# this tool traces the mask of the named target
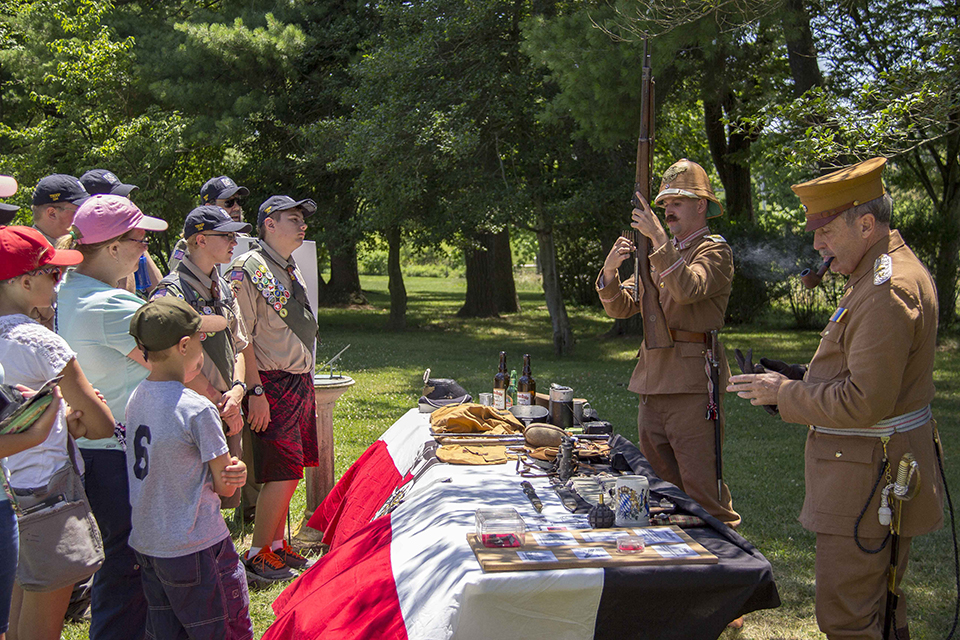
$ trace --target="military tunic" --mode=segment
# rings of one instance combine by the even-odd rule
[[[641,450],[661,478],[678,485],[714,516],[732,526],[739,524],[740,517],[732,508],[729,492],[724,484],[722,499],[718,500],[715,471],[714,423],[704,418],[709,398],[705,342],[675,340],[672,348],[649,349],[642,343],[628,389],[641,395],[638,422]],[[732,250],[722,237],[709,235],[705,226],[681,241],[668,242],[649,255],[652,279],[659,287],[659,299],[670,330],[702,334],[722,328],[734,272]],[[606,313],[613,318],[626,318],[641,312],[641,302],[634,302],[630,291],[634,278],[629,278],[622,286],[618,277],[605,283],[601,272],[595,285]],[[721,344],[718,354],[721,390],[725,386],[731,372]],[[719,409],[721,426],[724,418],[722,404]]]
[[[828,637],[878,638],[889,551],[872,556],[859,550],[853,541],[855,521],[864,513],[857,530],[863,546],[876,548],[890,528],[879,524],[877,512],[882,488],[889,481],[884,477],[871,499],[871,491],[882,469],[883,446],[879,436],[864,435],[880,421],[922,410],[934,399],[933,373],[938,317],[937,293],[931,275],[895,230],[870,247],[850,277],[836,313],[821,334],[821,342],[803,381],[785,381],[778,390],[779,412],[784,421],[811,425],[805,448],[805,499],[799,521],[809,530],[818,533],[817,562],[817,617]],[[923,475],[918,495],[903,504],[901,524],[902,578],[910,538],[942,527],[942,484],[935,456],[932,417],[926,417],[918,428],[892,435],[886,448],[894,478],[901,455],[912,451]],[[834,551],[840,545],[846,545],[848,551]],[[898,617],[897,626],[903,626],[906,620]],[[816,428],[837,430],[826,434]],[[821,561],[829,553],[833,559]]]

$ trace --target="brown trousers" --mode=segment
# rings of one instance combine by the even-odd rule
[[[869,554],[860,550],[852,536],[817,534],[816,545],[816,616],[820,630],[830,639],[859,640],[881,640],[888,590],[888,573],[891,557],[891,542],[878,554]],[[900,583],[907,568],[911,538],[900,538],[896,589],[899,596],[894,625],[890,628],[892,638],[894,628],[900,629],[900,640],[907,640],[906,598],[900,589]],[[860,539],[861,544],[868,549],[875,549],[882,543],[882,539]],[[868,513],[865,517],[877,517]]]
[[[720,497],[717,491],[715,438],[714,422],[705,418],[708,396],[704,394],[679,394],[641,395],[638,416],[639,448],[660,478],[675,485],[700,504],[709,513],[732,528],[741,523],[741,516],[733,510],[730,489],[723,482]],[[724,419],[721,394],[720,421],[722,434]]]

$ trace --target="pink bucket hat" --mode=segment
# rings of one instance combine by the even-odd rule
[[[126,197],[110,194],[98,194],[92,196],[79,207],[74,218],[73,224],[79,232],[78,243],[83,244],[94,244],[115,238],[135,229],[143,229],[147,231],[165,231],[169,225],[163,219],[145,216],[137,206]]]

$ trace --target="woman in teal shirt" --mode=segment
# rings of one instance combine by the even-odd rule
[[[143,357],[129,333],[129,323],[134,313],[144,302],[134,294],[116,287],[118,280],[134,273],[147,245],[146,232],[166,230],[166,221],[146,216],[126,197],[104,194],[93,196],[80,206],[74,220],[74,248],[84,254],[84,262],[66,277],[59,291],[57,306],[57,331],[77,353],[77,359],[93,386],[99,389],[114,416],[124,416],[128,397],[149,372]],[[93,581],[90,640],[137,640],[145,636],[146,604],[140,580],[140,570],[128,541],[131,525],[125,456],[122,444],[123,426],[118,424],[117,436],[97,441],[78,440],[86,468],[85,487],[104,542],[105,562]]]

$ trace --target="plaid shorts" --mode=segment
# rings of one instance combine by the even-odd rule
[[[262,483],[276,481],[303,479],[303,467],[314,467],[319,465],[319,451],[317,431],[316,402],[312,376],[308,374],[292,374],[281,371],[261,371],[260,375],[269,404],[271,421],[264,431],[252,433],[255,481]]]

